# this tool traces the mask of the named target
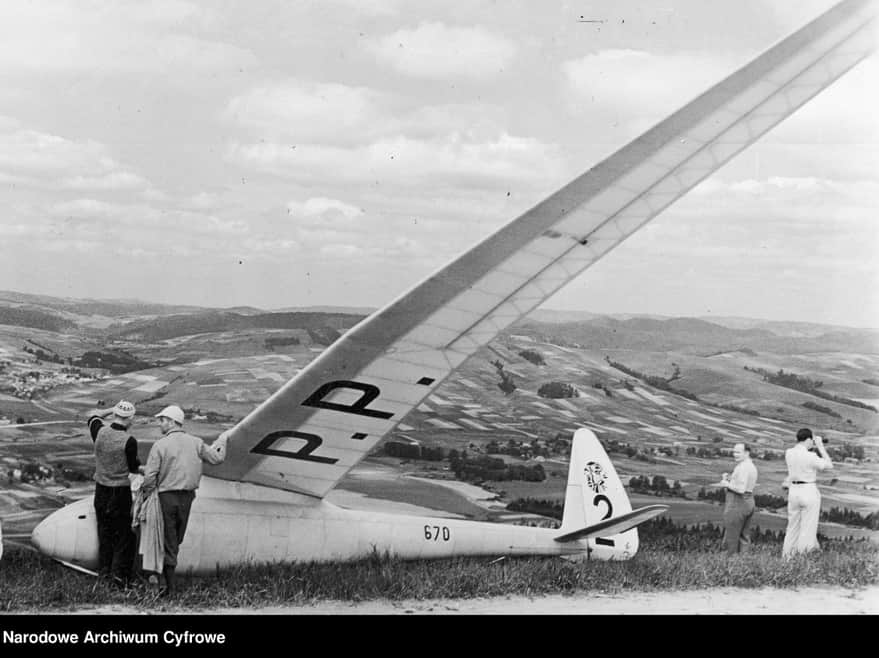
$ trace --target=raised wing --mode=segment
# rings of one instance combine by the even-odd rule
[[[643,225],[874,50],[875,4],[868,0],[846,0],[779,43],[626,146],[356,326],[231,430],[226,463],[206,470],[212,476],[255,483],[322,497],[384,436],[473,353],[508,326],[531,311]]]

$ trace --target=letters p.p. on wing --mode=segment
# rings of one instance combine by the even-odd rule
[[[763,54],[371,316],[358,324],[231,430],[226,463],[205,470],[214,477],[255,483],[322,497],[382,438],[464,361],[504,329],[537,307],[579,274],[873,51],[876,4],[870,0],[845,0]]]

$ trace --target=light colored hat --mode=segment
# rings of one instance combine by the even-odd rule
[[[125,400],[121,400],[113,407],[113,413],[120,418],[129,418],[134,416],[136,412],[135,406],[132,403]]]
[[[181,426],[185,420],[185,415],[182,409],[176,405],[171,405],[166,407],[154,416],[160,418],[164,417],[172,420]]]

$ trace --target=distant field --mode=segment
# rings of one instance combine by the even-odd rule
[[[451,490],[441,486],[427,483],[421,480],[413,480],[405,478],[383,479],[365,479],[350,475],[339,484],[340,488],[366,495],[371,498],[402,502],[432,509],[443,510],[478,520],[488,519],[488,513],[484,508],[470,502],[465,498]]]
[[[643,349],[593,349],[554,344],[554,337],[515,338],[505,334],[480,351],[409,414],[387,438],[393,440],[404,436],[428,446],[480,453],[489,441],[528,444],[568,436],[579,427],[591,427],[602,440],[622,441],[642,451],[638,459],[616,452],[610,456],[624,481],[637,474],[680,482],[691,498],[703,487],[733,469],[731,458],[702,458],[686,454],[686,448],[718,447],[728,451],[738,440],[778,454],[790,445],[796,428],[810,425],[830,438],[832,445],[863,445],[868,459],[860,463],[840,463],[822,483],[826,504],[873,512],[879,505],[879,467],[879,414],[827,402],[844,417],[841,421],[801,407],[803,400],[825,401],[761,381],[760,375],[745,371],[743,366],[790,370],[827,381],[827,387],[872,399],[879,389],[861,381],[876,377],[879,355],[850,353],[750,354],[733,349],[717,355],[714,351],[660,352]],[[131,341],[114,343],[142,359],[167,365],[56,389],[37,401],[0,399],[0,414],[24,417],[31,422],[75,418],[72,427],[55,426],[0,430],[0,453],[4,457],[55,463],[56,459],[88,464],[92,446],[82,421],[98,399],[111,402],[123,396],[137,403],[140,415],[134,427],[143,460],[159,432],[152,415],[169,403],[181,404],[190,414],[187,430],[209,439],[238,421],[321,352],[304,331],[249,330],[236,332],[209,333],[150,343]],[[358,477],[355,470],[339,486],[373,500],[397,501],[476,518],[497,518],[501,514],[469,501],[446,487],[401,478],[376,480]],[[548,479],[539,483],[508,481],[484,484],[506,503],[520,497],[563,499],[567,470],[567,453],[559,452],[543,463]],[[676,382],[704,399],[761,411],[757,417],[697,403],[638,381],[605,363],[608,356],[648,375],[670,377],[677,363],[681,377]],[[88,339],[26,329],[0,327],[0,349],[21,355],[22,341],[29,337],[52,348],[82,350],[92,346]],[[721,508],[700,502],[669,499],[673,519],[688,523],[717,521]],[[783,461],[758,460],[758,492],[783,495],[779,485],[786,471]],[[537,396],[540,386],[551,381],[571,383],[581,392],[578,397],[558,401]],[[367,461],[392,467],[398,475],[409,472],[424,476],[426,464],[381,458],[380,454]],[[498,362],[512,377],[517,390],[507,396],[499,387]],[[268,348],[267,338],[301,338],[301,344]],[[760,527],[783,528],[784,518],[761,514]],[[520,355],[524,349],[538,351],[546,365],[535,365]],[[653,450],[675,448],[674,456],[654,454]],[[446,462],[429,464],[445,476]]]
[[[404,478],[391,479],[359,479],[348,477],[339,485],[348,490],[364,493],[374,498],[405,502],[467,516],[474,519],[497,518],[501,514],[488,512],[485,508],[468,502],[461,496],[439,485],[432,485]],[[705,523],[722,524],[723,505],[710,502],[630,493],[630,499],[634,508],[654,504],[667,504],[670,508],[666,516],[678,524],[687,525]],[[562,477],[552,485],[514,481],[489,483],[483,487],[488,491],[503,494],[503,501],[511,501],[517,498],[531,498],[564,501],[566,480]],[[820,532],[828,537],[865,537],[879,541],[879,532],[835,524],[821,523]],[[784,531],[788,521],[783,512],[778,514],[759,510],[755,515],[754,524],[762,530]]]

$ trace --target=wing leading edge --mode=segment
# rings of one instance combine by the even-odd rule
[[[322,497],[392,429],[466,359],[511,324],[530,312],[617,245],[873,51],[876,5],[870,0],[844,0],[528,211],[354,327],[231,430],[226,463],[205,469],[206,474],[224,479],[245,481]]]

